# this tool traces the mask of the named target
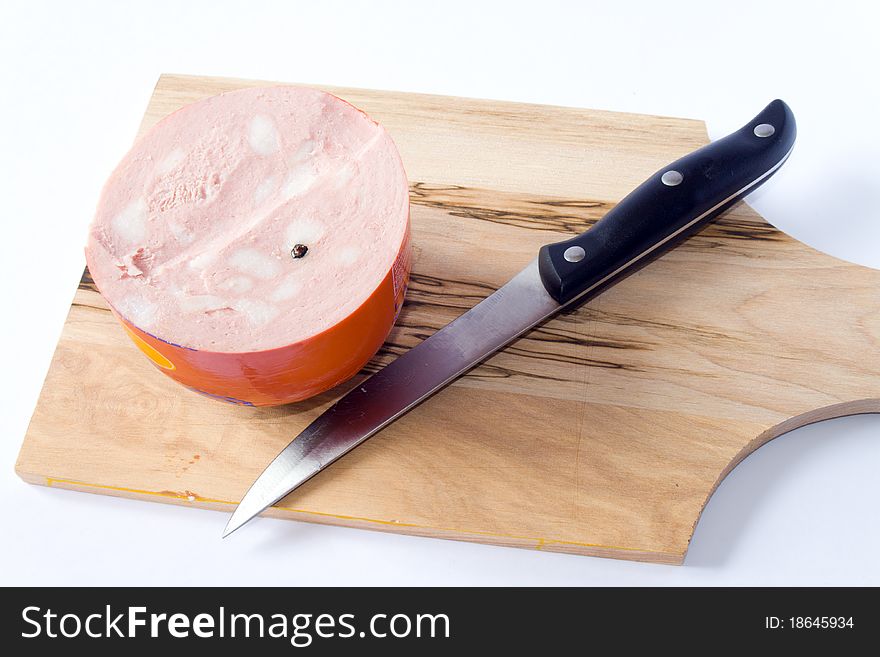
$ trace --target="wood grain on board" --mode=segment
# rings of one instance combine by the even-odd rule
[[[317,476],[267,512],[278,517],[420,535],[619,558],[680,564],[702,509],[718,482],[747,454],[778,434],[811,421],[880,409],[880,273],[819,253],[780,232],[742,203],[705,230],[585,306],[558,317],[521,338]],[[381,91],[327,88],[383,122],[400,148],[410,180],[415,258],[412,285],[396,329],[366,371],[376,370],[487,296],[534,257],[539,246],[586,230],[637,184],[660,167],[709,141],[702,121]],[[15,469],[25,481],[57,487],[230,511],[266,463],[348,386],[295,406],[256,409],[225,405],[191,393],[155,371],[114,320],[86,274],[77,291]],[[216,93],[266,83],[164,74],[155,88],[140,131],[181,106]]]

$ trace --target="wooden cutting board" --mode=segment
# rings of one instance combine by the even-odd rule
[[[836,260],[796,242],[741,203],[715,224],[584,307],[558,317],[508,347],[285,498],[268,514],[290,519],[581,554],[680,564],[700,513],[717,484],[742,458],[773,437],[809,422],[848,414],[880,411],[880,272]],[[540,245],[584,231],[654,170],[709,141],[702,121],[392,92],[330,88],[386,125],[400,149],[410,178],[415,259],[412,286],[397,326],[368,371],[387,363],[484,298],[532,259]],[[113,319],[86,272],[77,291],[15,468],[23,480],[48,486],[229,511],[270,459],[347,387],[297,405],[266,409],[227,406],[191,393],[155,371]],[[164,74],[155,88],[140,131],[185,104],[216,93],[262,83]],[[218,540],[225,518],[217,517],[217,533],[204,540]]]

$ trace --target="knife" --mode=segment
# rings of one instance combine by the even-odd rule
[[[500,289],[347,393],[296,437],[266,468],[242,499],[225,527],[224,538],[422,401],[519,336],[566,307],[586,301],[682,241],[766,181],[788,158],[796,137],[796,122],[788,105],[776,99],[743,128],[664,167],[629,194],[589,230],[568,240],[543,246],[534,260]]]

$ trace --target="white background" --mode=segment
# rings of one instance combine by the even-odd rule
[[[737,2],[727,9],[708,2],[480,3],[475,1],[387,2],[44,2],[7,0],[0,5],[0,205],[3,293],[0,468],[0,584],[550,584],[879,584],[880,416],[853,417],[803,428],[762,447],[728,477],[706,507],[684,567],[648,565],[260,519],[225,542],[219,539],[225,514],[28,486],[13,475],[14,462],[84,262],[81,247],[102,183],[131,142],[154,83],[161,72],[207,74],[492,98],[702,118],[714,139],[738,127],[774,97],[786,98],[799,118],[799,142],[790,162],[749,201],[774,224],[809,244],[840,257],[880,269],[880,129],[878,125],[878,16],[871,3]]]

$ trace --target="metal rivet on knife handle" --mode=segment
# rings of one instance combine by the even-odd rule
[[[580,262],[585,256],[585,251],[582,247],[578,246],[574,246],[567,249],[563,254],[566,261],[574,263]]]
[[[775,132],[775,129],[773,125],[764,123],[757,125],[754,129],[754,133],[757,137],[764,138],[772,136]]]
[[[676,186],[680,184],[683,180],[683,175],[679,171],[673,170],[669,170],[664,173],[661,177],[661,181],[664,185],[671,186]]]

